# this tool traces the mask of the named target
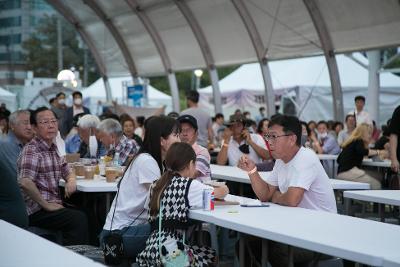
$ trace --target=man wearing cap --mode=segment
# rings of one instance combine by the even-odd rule
[[[224,130],[222,143],[220,152],[218,153],[217,160],[217,165],[224,165],[228,162],[230,166],[236,166],[241,156],[246,154],[251,159],[256,163],[260,163],[264,160],[270,158],[265,142],[261,136],[257,134],[252,134],[244,127],[246,119],[242,114],[237,114],[235,115],[231,115],[229,120],[228,127]]]
[[[196,178],[202,182],[209,181],[211,180],[210,160],[211,158],[209,153],[207,149],[197,144],[198,129],[197,120],[193,116],[189,115],[182,115],[177,119],[181,125],[181,133],[180,137],[181,141],[190,144],[194,150],[196,154]]]

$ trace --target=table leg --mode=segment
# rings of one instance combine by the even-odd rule
[[[240,235],[239,248],[239,266],[241,267],[245,267],[245,258],[244,260],[245,254],[245,235],[241,233]]]
[[[351,200],[352,199],[343,197],[344,201],[345,211],[345,215],[347,215],[351,216],[350,212],[351,214],[350,208],[351,210]]]
[[[293,247],[289,245],[288,246],[288,267],[294,267],[293,251]]]
[[[267,267],[268,263],[268,240],[262,239],[262,251],[261,266],[263,267]]]
[[[108,214],[109,209],[110,211],[111,199],[111,193],[106,193],[106,211]]]
[[[383,222],[385,221],[384,217],[384,213],[385,205],[383,204],[378,203],[378,212],[380,217],[380,221]]]

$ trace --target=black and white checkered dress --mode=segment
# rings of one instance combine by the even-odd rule
[[[188,225],[188,216],[189,208],[188,194],[190,185],[192,180],[190,179],[179,177],[174,177],[169,185],[165,189],[161,197],[161,202],[163,206],[162,215],[162,222],[163,228],[161,232],[162,243],[166,241],[168,237],[182,242],[183,234],[182,226]],[[141,266],[162,266],[159,255],[158,232],[158,215],[155,217],[149,215],[149,222],[154,225],[157,225],[149,237],[146,243],[146,248],[137,256],[137,263]],[[186,250],[188,251],[191,258],[191,266],[210,266],[215,260],[216,254],[213,249],[206,247],[191,246],[187,245]],[[151,198],[153,185],[150,190],[150,198]],[[174,229],[173,225],[178,227]]]

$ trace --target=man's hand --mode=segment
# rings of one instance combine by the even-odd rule
[[[226,129],[225,127],[225,129],[222,136],[223,139],[225,144],[229,144],[230,139],[232,136],[232,132],[228,126]]]
[[[55,211],[65,208],[60,204],[52,202],[46,202],[46,203],[43,207],[44,210],[49,211]]]
[[[245,155],[244,155],[239,159],[238,166],[239,168],[247,172],[248,172],[254,169],[255,165],[255,163]]]
[[[65,185],[65,197],[68,198],[76,191],[76,183],[75,179],[69,179],[67,183]]]
[[[392,171],[398,173],[399,171],[399,161],[396,159],[393,160],[392,158],[391,163],[391,167]]]
[[[244,129],[242,132],[242,137],[246,140],[247,144],[250,144],[252,142],[250,132],[249,133],[248,129]]]

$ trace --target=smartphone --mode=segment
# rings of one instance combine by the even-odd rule
[[[269,204],[242,204],[239,206],[244,207],[269,207]]]

